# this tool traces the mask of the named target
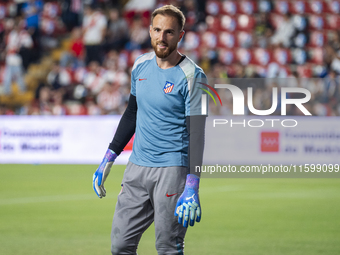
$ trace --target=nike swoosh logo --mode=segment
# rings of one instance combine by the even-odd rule
[[[167,192],[166,196],[169,197],[176,195],[178,193],[171,194],[170,196]]]
[[[144,78],[143,79],[139,79],[139,81],[146,80],[148,79]]]

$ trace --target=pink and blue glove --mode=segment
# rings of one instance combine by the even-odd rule
[[[116,153],[109,149],[108,149],[101,163],[96,171],[93,175],[93,188],[99,198],[105,197],[106,195],[106,190],[104,187],[104,183],[106,179],[110,172],[112,165],[115,160],[117,156],[117,154]]]
[[[177,217],[178,215],[178,220],[179,224],[183,224],[184,227],[188,227],[189,218],[190,216],[190,226],[194,226],[195,220],[200,223],[201,217],[201,209],[199,199],[199,184],[200,178],[193,174],[188,174],[187,177],[184,191],[179,198],[177,202],[175,211],[174,215]],[[184,223],[183,220],[183,215],[184,217]]]

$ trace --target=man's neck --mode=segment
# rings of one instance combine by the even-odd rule
[[[178,63],[182,56],[177,50],[175,50],[166,58],[159,58],[156,56],[157,65],[162,69],[167,69],[176,66],[177,62]]]

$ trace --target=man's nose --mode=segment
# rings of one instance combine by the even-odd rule
[[[165,42],[166,42],[165,34],[166,36],[165,32],[161,32],[159,36],[159,40]]]

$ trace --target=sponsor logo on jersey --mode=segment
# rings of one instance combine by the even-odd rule
[[[171,83],[167,81],[165,84],[164,88],[163,89],[165,94],[170,93],[172,90],[174,86],[174,83]]]

